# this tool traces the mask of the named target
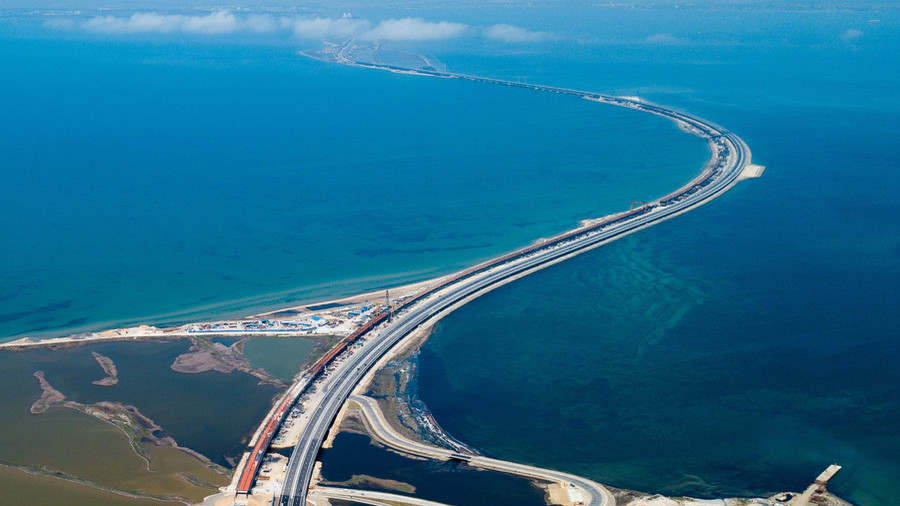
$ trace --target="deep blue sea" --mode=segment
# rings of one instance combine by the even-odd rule
[[[900,14],[897,9],[649,8],[578,7],[566,3],[559,8],[402,10],[404,14],[476,24],[513,23],[557,34],[543,43],[509,44],[471,36],[452,41],[397,45],[439,59],[448,70],[643,97],[703,116],[741,134],[767,171],[708,206],[495,291],[444,319],[422,351],[419,392],[442,426],[490,455],[562,469],[637,490],[711,497],[801,490],[832,461],[846,466],[829,488],[860,505],[888,506],[900,493],[900,347],[898,337],[900,146]],[[456,269],[675,188],[703,166],[706,144],[658,118],[550,94],[339,67],[299,57],[309,42],[219,37],[85,35],[8,22],[0,26],[0,234],[0,336],[53,335],[139,322],[162,323],[240,313],[421,279]]]
[[[447,431],[492,455],[580,473],[614,485],[650,492],[707,497],[766,495],[780,490],[802,490],[827,465],[836,461],[845,467],[828,488],[860,505],[892,506],[900,494],[900,352],[896,308],[900,306],[900,175],[900,72],[897,10],[882,12],[711,13],[700,23],[685,13],[670,16],[669,44],[613,44],[570,49],[565,55],[501,55],[471,72],[537,76],[533,80],[638,95],[696,113],[733,129],[749,143],[756,162],[769,166],[762,179],[743,182],[721,199],[694,212],[499,289],[445,318],[420,356],[420,395]],[[623,27],[639,19],[657,30],[664,13],[651,11],[610,13]]]
[[[409,459],[381,446],[376,446],[368,436],[344,431],[335,438],[333,446],[322,451],[322,475],[325,480],[336,482],[348,481],[355,475],[364,475],[401,482],[415,487],[415,497],[445,504],[461,504],[467,506],[492,506],[500,504],[515,504],[521,506],[545,506],[543,489],[534,486],[531,481],[518,477],[469,467],[463,464],[420,459]]]

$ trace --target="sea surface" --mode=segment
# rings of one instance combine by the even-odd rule
[[[832,461],[845,467],[828,488],[860,505],[888,506],[900,493],[900,347],[898,337],[900,146],[900,15],[894,7],[837,9],[721,8],[620,8],[563,4],[557,8],[438,8],[424,13],[409,6],[386,16],[413,15],[481,25],[504,22],[551,32],[542,42],[514,44],[474,36],[452,41],[398,44],[397,49],[424,53],[453,71],[642,97],[708,118],[743,136],[766,171],[762,179],[743,182],[722,198],[687,215],[518,281],[480,298],[443,320],[421,353],[419,394],[448,432],[490,455],[580,473],[612,485],[668,494],[715,497],[801,490]],[[0,336],[53,335],[138,323],[162,324],[243,313],[387,286],[445,273],[671,190],[697,172],[708,157],[705,143],[657,117],[550,94],[343,67],[301,58],[296,52],[316,44],[237,37],[105,36],[56,31],[6,20],[0,24],[0,234]]]
[[[800,491],[833,461],[845,466],[828,488],[859,505],[889,506],[900,496],[900,348],[897,331],[900,277],[900,177],[895,169],[900,158],[900,65],[893,56],[898,50],[898,11],[711,13],[705,22],[674,15],[664,36],[637,43],[569,50],[565,55],[505,55],[472,63],[469,72],[537,76],[533,80],[638,95],[706,117],[739,133],[752,148],[755,162],[769,166],[761,179],[743,182],[725,196],[689,214],[498,289],[445,318],[426,343],[420,357],[420,395],[445,430],[491,455],[582,474],[613,485],[649,492],[706,497],[767,495],[782,490]],[[637,19],[656,28],[663,14],[652,11],[611,13],[623,24]],[[458,54],[456,66],[471,61]]]
[[[321,452],[322,475],[325,480],[339,482],[350,480],[353,475],[362,475],[400,482],[415,487],[415,497],[447,504],[459,504],[469,506],[490,506],[500,504],[515,504],[521,506],[545,506],[544,492],[532,484],[530,480],[499,473],[472,468],[460,463],[452,463],[421,459],[409,459],[374,443],[368,436],[349,432],[342,432],[336,437],[332,447]],[[409,495],[402,492],[388,491],[402,495]],[[363,487],[374,490],[380,490],[374,487]]]
[[[325,299],[434,277],[576,226],[579,221],[627,208],[628,202],[661,195],[698,173],[708,156],[704,140],[681,133],[672,122],[577,99],[327,64],[297,54],[310,44],[213,39],[82,36],[8,23],[0,25],[0,160],[5,181],[0,187],[0,234],[7,239],[0,253],[0,337],[54,336],[141,323],[169,324],[228,315],[236,316],[304,301]]]

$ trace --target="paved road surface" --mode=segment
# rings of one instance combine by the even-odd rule
[[[471,296],[478,295],[503,284],[511,278],[530,273],[549,265],[656,224],[704,204],[722,194],[734,185],[751,159],[750,150],[739,137],[708,121],[651,104],[628,101],[585,92],[527,85],[534,89],[581,96],[641,110],[687,123],[721,142],[728,155],[718,174],[704,186],[685,195],[682,200],[665,205],[658,205],[648,212],[616,224],[528,254],[513,261],[495,266],[483,274],[459,280],[417,303],[380,330],[366,336],[361,345],[321,381],[319,388],[323,393],[321,400],[313,409],[311,416],[289,461],[284,487],[279,503],[283,505],[301,505],[306,496],[317,454],[339,409],[365,374],[388,350],[425,321]],[[608,506],[616,504],[611,495],[599,494],[585,504],[596,506]],[[567,480],[591,489],[590,481],[565,474]],[[503,81],[448,75],[449,76],[494,83],[514,85]],[[505,463],[506,467],[516,466],[520,473],[528,473],[533,468]]]
[[[582,490],[586,504],[615,504],[614,496],[603,485],[575,475],[514,463],[477,455],[464,455],[454,451],[429,445],[406,438],[390,426],[374,399],[362,396],[353,396],[349,399],[359,405],[366,425],[374,437],[387,446],[415,455],[440,460],[449,460],[453,458],[466,462],[472,466],[506,473],[547,482],[570,483]]]

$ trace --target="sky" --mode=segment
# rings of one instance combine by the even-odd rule
[[[406,9],[438,8],[449,5],[476,7],[486,5],[516,8],[539,4],[562,8],[569,6],[606,5],[645,7],[678,5],[683,8],[699,7],[748,6],[755,8],[787,8],[791,9],[814,8],[835,8],[848,9],[871,7],[888,7],[896,3],[891,0],[682,0],[548,0],[541,2],[522,0],[394,0],[390,2],[382,2],[363,0],[347,0],[339,2],[324,0],[249,0],[219,3],[200,0],[5,0],[0,3],[0,8],[33,9],[101,8],[142,10],[225,6],[251,9],[276,6],[288,8],[327,9],[337,4],[347,7],[366,7]]]
[[[186,34],[200,36],[230,35],[260,35],[299,39],[319,40],[406,41],[414,42],[477,38],[511,44],[535,44],[556,41],[584,41],[586,30],[580,33],[571,29],[578,26],[578,20],[566,23],[564,13],[574,6],[613,9],[650,8],[673,13],[699,9],[732,10],[798,10],[797,4],[783,0],[704,0],[685,2],[673,0],[633,0],[606,4],[584,0],[559,0],[540,3],[511,1],[491,2],[489,7],[479,9],[486,3],[467,0],[440,2],[429,0],[409,0],[382,4],[352,0],[338,3],[321,1],[251,0],[247,3],[210,4],[192,0],[183,3],[162,0],[0,0],[0,19],[27,18],[53,30],[117,36],[136,36],[152,34]],[[898,8],[881,0],[862,2],[850,0],[807,0],[802,9],[839,11],[852,10],[861,11]],[[662,46],[690,44],[702,39],[704,34],[675,33],[663,26],[641,34],[629,41]],[[865,41],[867,26],[846,26],[832,36],[841,43],[851,45]]]
[[[369,18],[357,17],[346,11],[337,16],[313,14],[250,12],[226,8],[218,8],[208,11],[184,12],[128,10],[104,11],[85,11],[47,15],[43,24],[48,28],[60,30],[104,34],[182,34],[215,35],[244,33],[257,34],[284,34],[300,39],[334,40],[353,38],[364,41],[424,41],[453,39],[461,37],[481,37],[515,43],[547,41],[558,37],[553,33],[505,23],[474,25],[457,21],[431,20],[412,15],[389,16],[381,18]]]

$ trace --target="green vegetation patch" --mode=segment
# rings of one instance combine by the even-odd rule
[[[324,485],[328,485],[341,487],[365,489],[374,489],[411,494],[415,493],[416,487],[410,484],[403,482],[394,480],[378,478],[367,475],[352,475],[350,479],[342,482],[323,482]]]
[[[20,470],[13,469],[16,483],[24,480],[24,484],[43,483],[39,478],[57,483],[52,490],[68,490],[75,486],[80,490],[89,488],[87,484],[102,488],[114,489],[141,496],[150,496],[197,501],[217,491],[215,487],[226,482],[227,477],[209,468],[203,461],[175,448],[146,447],[138,440],[134,442],[122,428],[75,409],[53,408],[38,416],[29,412],[29,405],[41,395],[41,389],[28,371],[29,366],[18,361],[15,356],[0,353],[0,365],[10,366],[3,370],[7,387],[0,392],[0,417],[3,421],[3,429],[0,433],[0,462],[8,465],[25,467],[33,472],[48,475],[43,477],[32,477]],[[33,501],[7,501],[7,496],[0,495],[0,504],[38,504]],[[55,476],[82,483],[68,483],[48,476]],[[47,504],[62,504],[67,502],[48,500]],[[98,500],[84,504],[109,504]],[[1,480],[5,491],[9,482]],[[197,477],[197,481],[188,480],[187,476]],[[215,486],[201,486],[197,483],[208,483]],[[140,439],[140,434],[129,434]]]
[[[164,474],[176,474],[184,477],[194,483],[201,483],[206,484],[206,488],[213,489],[226,485],[231,481],[227,474],[213,469],[209,467],[195,457],[179,449],[166,446],[154,446],[149,449],[151,456],[151,468],[153,472]]]
[[[182,498],[192,501],[200,501],[206,496],[216,492],[216,487],[225,483],[228,477],[214,471],[198,459],[180,450],[170,447],[138,447],[146,455],[150,455],[150,463],[135,451],[132,440],[120,429],[108,423],[76,411],[57,408],[35,418],[36,425],[43,426],[47,444],[53,445],[42,455],[23,455],[20,461],[46,473],[61,473],[69,477],[138,495],[166,498]],[[215,486],[198,486],[197,481],[209,483]],[[198,480],[193,482],[184,475],[196,476]],[[53,452],[52,447],[59,449]]]
[[[153,499],[129,497],[52,477],[32,474],[16,468],[0,465],[0,501],[4,504],[27,504],[33,506],[53,506],[64,504],[71,506],[94,506],[100,504],[107,506],[157,506],[165,504],[181,504],[176,502],[161,501]]]

